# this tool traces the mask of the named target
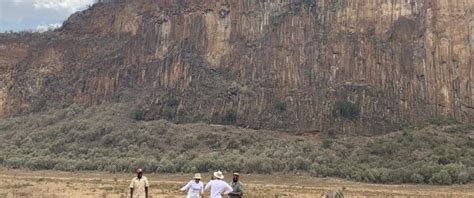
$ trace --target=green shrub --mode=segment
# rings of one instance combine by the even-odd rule
[[[460,122],[454,118],[435,117],[427,119],[427,122],[430,124],[439,126],[446,125],[456,124],[460,124]]]
[[[287,103],[285,101],[282,101],[278,102],[275,106],[275,107],[279,112],[283,112],[287,110]]]
[[[440,170],[442,171],[433,174],[431,179],[431,183],[435,184],[448,185],[452,184],[452,179],[449,173],[445,170]]]
[[[140,121],[144,120],[145,116],[145,109],[141,106],[137,106],[139,107],[136,107],[132,110],[130,114],[131,118],[135,120]]]
[[[320,164],[319,169],[315,170],[317,171],[317,175],[319,176],[323,176],[324,177],[336,175],[336,170],[326,165],[321,165]]]
[[[168,100],[167,101],[166,103],[168,107],[172,107],[173,108],[178,106],[179,105],[179,101],[177,99],[173,98],[172,98]]]
[[[425,183],[429,183],[434,173],[440,172],[441,168],[439,165],[431,164],[425,164],[419,169],[418,173],[424,177],[425,181]]]
[[[24,166],[26,162],[26,160],[22,158],[16,157],[11,157],[13,158],[8,158],[6,159],[4,164],[8,167],[13,168],[19,168]]]
[[[467,172],[470,176],[470,180],[473,181],[474,181],[474,167],[470,167],[466,170]]]
[[[237,113],[235,111],[231,110],[227,112],[224,118],[223,123],[229,125],[235,124],[237,119]]]
[[[52,159],[49,157],[35,157],[37,158],[32,158],[27,161],[25,165],[26,167],[31,169],[34,170],[42,170],[53,169],[56,165],[57,162]]]
[[[413,173],[412,173],[408,170],[405,168],[399,168],[390,171],[390,182],[393,183],[407,183],[411,181],[411,177]]]
[[[462,170],[464,171],[459,172],[459,174],[457,176],[456,183],[461,184],[465,184],[469,182],[470,178],[470,174],[466,171]]]
[[[294,170],[298,170],[309,171],[310,169],[311,163],[312,162],[300,156],[299,156],[295,158],[292,165]]]
[[[164,116],[164,118],[170,120],[176,117],[177,113],[177,109],[173,107],[165,107],[161,113],[161,116]]]
[[[76,166],[76,170],[90,171],[91,170],[97,170],[98,168],[96,163],[90,160],[81,160],[77,162]]]
[[[451,127],[448,128],[444,130],[445,132],[453,134],[463,134],[467,133],[472,130],[474,130],[474,124],[468,123],[470,124],[464,124]]]
[[[173,163],[169,160],[165,159],[162,159],[159,164],[156,170],[157,172],[166,173],[173,173],[177,172],[177,170]]]
[[[266,158],[254,157],[250,158],[245,161],[245,171],[248,173],[254,173],[269,174],[273,172],[273,168],[270,160]]]
[[[328,149],[332,146],[333,142],[333,139],[329,137],[325,137],[327,138],[324,138],[322,143],[321,148]]]
[[[236,140],[232,139],[233,140],[230,140],[227,144],[226,148],[231,150],[233,149],[237,149],[241,146],[240,145]]]
[[[417,184],[424,183],[425,181],[424,177],[421,175],[417,173],[415,173],[411,175],[410,179],[411,183],[415,183]]]
[[[466,182],[466,178],[468,178],[467,168],[465,165],[459,164],[449,164],[445,166],[442,169],[447,171],[451,177],[452,181],[452,183],[456,183],[461,184]]]
[[[184,139],[183,144],[182,142],[182,147],[187,150],[189,150],[194,148],[198,146],[200,142],[198,141],[196,137],[192,136],[186,136]]]
[[[75,166],[75,162],[71,160],[62,159],[58,159],[57,161],[56,159],[56,164],[55,164],[53,169],[55,170],[66,171],[72,171],[76,170]]]
[[[336,102],[334,110],[334,114],[337,116],[339,116],[349,120],[353,120],[357,118],[358,118],[359,114],[360,114],[360,110],[359,106],[347,100],[342,100],[344,101],[340,101]]]
[[[241,144],[244,145],[252,144],[255,140],[251,137],[247,136],[245,136],[241,138],[240,141]]]
[[[380,172],[380,176],[379,181],[382,183],[389,183],[393,181],[390,175],[390,170],[383,168],[379,170]]]

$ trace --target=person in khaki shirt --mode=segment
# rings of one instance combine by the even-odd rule
[[[143,170],[141,169],[136,169],[137,177],[133,178],[129,187],[130,187],[130,197],[133,198],[148,198],[148,190],[149,184],[147,179],[144,175],[143,177]]]
[[[233,181],[231,187],[232,185],[233,191],[227,195],[229,195],[229,198],[243,198],[244,190],[242,183],[239,180],[239,173],[233,173]]]

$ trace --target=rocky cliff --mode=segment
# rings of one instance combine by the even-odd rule
[[[142,120],[164,118],[177,122],[196,122],[225,123],[260,128],[321,131],[330,129],[382,131],[392,129],[401,123],[410,123],[433,117],[448,117],[467,122],[474,121],[474,61],[474,1],[467,0],[218,0],[122,0],[97,3],[89,9],[72,15],[58,31],[41,34],[1,34],[0,42],[0,116],[9,116],[67,106],[74,103],[88,106],[96,104],[129,101],[131,110],[137,110]]]

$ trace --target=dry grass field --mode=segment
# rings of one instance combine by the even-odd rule
[[[246,185],[246,198],[253,198],[260,197],[265,198],[294,197],[303,198],[318,197],[323,192],[328,190],[345,188],[344,193],[346,197],[362,198],[371,197],[389,197],[393,198],[404,197],[416,198],[421,197],[458,198],[474,197],[474,184],[447,186],[415,185],[384,185],[350,182],[338,179],[326,178],[316,178],[303,175],[242,175],[242,182]],[[53,198],[67,197],[72,198],[96,197],[103,198],[123,198],[128,197],[128,188],[129,180],[135,175],[131,174],[116,174],[93,172],[82,172],[78,173],[43,171],[11,170],[1,169],[0,174],[0,196],[9,198],[18,197]],[[183,193],[176,192],[179,188],[187,182],[191,175],[181,175],[146,174],[151,184],[150,195],[154,198],[186,197]],[[210,174],[205,174],[204,181],[208,181]]]

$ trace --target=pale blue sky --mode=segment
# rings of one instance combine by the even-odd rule
[[[0,32],[12,30],[14,31],[29,30],[35,31],[50,26],[50,25],[55,26],[59,25],[73,13],[86,8],[94,2],[94,0],[0,0]]]

